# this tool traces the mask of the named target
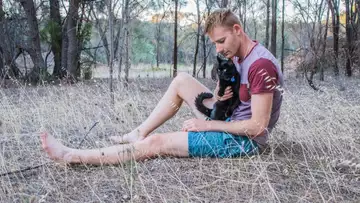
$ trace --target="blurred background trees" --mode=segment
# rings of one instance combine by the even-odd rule
[[[162,70],[165,63],[171,67],[167,75],[171,77],[176,76],[179,63],[193,70],[189,72],[195,77],[207,77],[207,67],[212,65],[216,51],[203,31],[204,21],[212,10],[222,7],[230,8],[238,15],[244,29],[252,39],[256,40],[268,48],[282,63],[283,70],[287,68],[283,62],[288,55],[300,62],[296,69],[298,76],[304,75],[311,86],[315,74],[319,73],[319,79],[324,81],[324,71],[336,76],[343,74],[351,77],[359,68],[358,32],[359,28],[360,0],[264,0],[260,1],[250,0],[155,0],[138,1],[134,0],[108,0],[104,1],[84,0],[0,0],[0,80],[8,79],[26,81],[36,83],[49,80],[63,79],[73,82],[78,80],[91,78],[94,70],[100,63],[109,67],[109,77],[128,82],[132,65],[150,64],[154,70]]]

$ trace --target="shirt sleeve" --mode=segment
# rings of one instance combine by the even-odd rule
[[[277,69],[273,62],[267,59],[259,59],[252,64],[249,70],[248,80],[250,85],[250,90],[251,94],[267,93],[271,93],[274,92],[276,87],[277,87],[278,81],[278,76]]]

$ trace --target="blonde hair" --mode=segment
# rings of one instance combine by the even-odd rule
[[[216,26],[220,26],[228,28],[231,28],[236,24],[240,25],[240,22],[238,17],[229,9],[220,8],[222,9],[218,9],[211,13],[206,20],[205,25],[205,33],[209,33],[213,31],[213,30]]]

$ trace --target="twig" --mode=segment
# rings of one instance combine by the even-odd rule
[[[79,144],[77,148],[81,148],[80,147],[85,139],[86,139],[91,130],[100,122],[95,122],[91,128],[89,130],[82,140]]]
[[[31,166],[21,169],[8,172],[0,174],[0,178],[1,177],[9,175],[18,173],[23,172],[30,170],[36,169],[46,165],[52,162],[53,161],[49,161],[35,166]],[[79,144],[77,148],[79,148],[81,146],[83,142],[87,137],[90,132],[99,122],[95,122],[93,125],[85,135],[81,142]]]

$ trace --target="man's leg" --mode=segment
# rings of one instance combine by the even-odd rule
[[[188,104],[197,118],[205,118],[205,116],[197,110],[194,102],[197,95],[203,92],[211,92],[210,90],[190,75],[186,73],[179,73],[173,80],[169,86],[167,90],[157,105],[148,118],[139,126],[131,132],[123,136],[115,136],[111,137],[112,140],[118,142],[129,143],[141,140],[166,121],[175,115],[184,101]],[[204,100],[204,105],[211,108],[216,101],[214,97],[210,99]]]
[[[128,161],[132,159],[137,160],[141,160],[147,158],[151,158],[160,155],[167,155],[181,157],[188,157],[188,132],[175,132],[169,133],[155,134],[144,139],[131,144],[121,145],[116,145],[104,148],[83,150],[69,148],[62,144],[52,136],[45,133],[40,135],[43,149],[46,151],[50,158],[56,161],[68,163],[100,164],[116,164]]]

